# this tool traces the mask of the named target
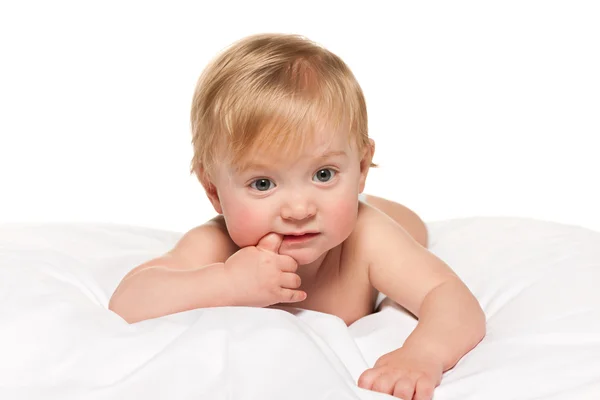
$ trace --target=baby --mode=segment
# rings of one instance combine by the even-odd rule
[[[444,372],[479,343],[485,334],[485,317],[475,297],[446,264],[427,250],[427,231],[421,220],[411,211],[397,203],[367,195],[360,201],[374,153],[374,141],[368,137],[366,105],[361,88],[345,63],[335,55],[305,38],[293,35],[272,34],[247,37],[228,48],[207,67],[196,86],[191,114],[194,154],[192,166],[218,216],[186,233],[170,252],[134,268],[123,279],[111,299],[109,308],[131,323],[196,308],[226,306],[282,307],[286,305],[333,314],[349,324],[373,312],[379,291],[417,316],[418,325],[401,348],[384,355],[358,378],[358,386],[406,399],[430,399]]]

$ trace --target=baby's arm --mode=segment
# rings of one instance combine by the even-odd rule
[[[224,272],[224,262],[237,250],[216,220],[212,220],[189,231],[182,237],[173,249],[166,254],[136,267],[125,276],[115,291],[109,303],[109,308],[130,323],[196,308],[229,305],[233,304],[234,288],[226,279]]]
[[[444,262],[420,245],[395,222],[377,210],[367,208],[370,218],[363,218],[361,242],[369,264],[369,277],[373,286],[414,314],[419,320],[417,326],[400,349],[385,355],[378,360],[374,368],[366,371],[359,380],[359,386],[410,399],[415,394],[416,398],[430,399],[435,386],[439,384],[443,372],[453,367],[462,357],[479,343],[485,334],[485,316],[478,302],[466,286]]]
[[[169,253],[139,266],[126,275],[112,297],[109,308],[119,314],[129,323],[197,308],[224,306],[245,306],[266,307],[277,303],[296,302],[306,299],[306,293],[299,289],[301,282],[296,272],[298,265],[292,257],[278,254],[283,236],[273,233],[266,234],[255,246],[249,246],[238,250],[227,234],[224,225],[216,219],[187,233]]]

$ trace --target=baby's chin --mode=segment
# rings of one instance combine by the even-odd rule
[[[310,264],[316,261],[321,257],[323,253],[313,248],[305,248],[285,249],[281,248],[278,254],[290,256],[300,265],[305,265]]]

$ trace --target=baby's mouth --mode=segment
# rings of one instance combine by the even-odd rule
[[[288,235],[284,235],[283,240],[289,243],[298,243],[310,240],[319,235],[321,233],[309,233]]]

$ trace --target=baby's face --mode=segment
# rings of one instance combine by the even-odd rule
[[[301,265],[311,263],[324,253],[344,241],[354,229],[358,211],[358,195],[362,190],[369,163],[361,170],[361,156],[355,146],[349,144],[345,134],[334,135],[317,135],[311,146],[306,146],[311,150],[292,160],[281,154],[252,154],[248,169],[239,172],[231,165],[223,164],[216,168],[213,183],[217,190],[219,205],[226,221],[229,233],[234,242],[241,247],[256,245],[262,237],[273,232],[284,236],[279,253],[291,256]]]

